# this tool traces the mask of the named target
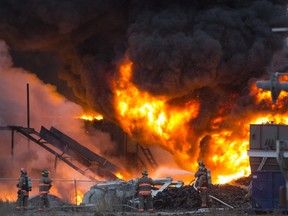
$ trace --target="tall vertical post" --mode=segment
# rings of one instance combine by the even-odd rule
[[[57,163],[57,156],[55,156],[54,165],[54,170],[56,173]]]
[[[11,155],[13,161],[14,155],[14,129],[12,129],[11,134]]]
[[[288,185],[288,158],[286,154],[285,154],[288,149],[288,142],[284,140],[276,140],[276,144],[277,160],[279,167],[284,177],[285,181],[285,190],[284,188],[280,188],[279,195],[280,193],[279,198],[281,197],[280,203],[283,208],[284,205],[285,209],[288,205],[288,189],[287,191]]]
[[[30,128],[30,106],[29,91],[29,83],[27,83],[27,128]]]
[[[75,201],[76,207],[78,205],[77,194],[77,188],[76,184],[77,184],[75,177],[74,180],[74,187],[75,197]]]

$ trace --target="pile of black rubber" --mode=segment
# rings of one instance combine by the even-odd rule
[[[183,186],[185,187],[177,188],[171,188],[160,193],[159,193],[155,196],[153,200],[154,206],[155,209],[164,210],[184,210],[182,209],[188,210],[192,210],[200,207],[201,203],[199,195],[197,191],[191,186]]]
[[[154,197],[153,201],[155,209],[164,210],[194,210],[200,208],[201,204],[201,200],[199,194],[199,192],[195,190],[193,186],[184,186],[180,188],[172,188],[162,191],[164,192],[159,193]],[[250,201],[247,195],[247,187],[237,186],[232,185],[228,184],[221,185],[212,185],[209,189],[209,194],[218,199],[213,199],[213,206],[219,208],[223,207],[224,208],[228,208],[231,206],[236,209],[247,209],[250,205]],[[224,202],[225,204],[221,203],[220,201]]]
[[[61,206],[72,205],[64,201],[60,198],[54,195],[50,194],[48,194],[48,196],[50,203],[51,207],[60,206]],[[38,207],[40,203],[40,196],[38,195],[31,197],[29,200],[31,206],[35,206]]]

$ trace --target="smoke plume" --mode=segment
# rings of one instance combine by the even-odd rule
[[[44,84],[36,75],[25,70],[14,66],[8,47],[4,41],[0,41],[0,102],[0,126],[18,126],[27,127],[27,105],[26,84],[29,84],[30,118],[30,127],[39,132],[42,125],[48,129],[52,126],[59,129],[69,136],[88,148],[99,154],[115,145],[110,141],[110,135],[97,130],[92,131],[94,134],[87,135],[83,125],[83,121],[76,118],[83,114],[83,109],[75,103],[68,100],[56,91],[56,87],[49,84]],[[61,161],[57,163],[56,169],[54,169],[55,160],[55,156],[51,154],[33,142],[29,142],[26,138],[15,132],[14,137],[14,143],[12,147],[11,130],[0,130],[1,136],[0,144],[1,148],[0,159],[0,174],[1,178],[18,178],[20,175],[20,168],[25,168],[29,176],[38,180],[41,176],[41,172],[44,168],[50,170],[52,179],[70,179],[71,183],[66,183],[67,187],[63,186],[59,187],[59,182],[55,182],[52,191],[69,201],[73,198],[73,194],[68,195],[64,188],[69,188],[69,191],[73,191],[73,179],[81,179],[86,178]],[[15,197],[16,193],[16,181],[12,183],[11,182],[1,182],[1,198]],[[35,181],[32,195],[37,194],[37,184]],[[87,190],[91,186],[91,182],[89,186],[85,185]],[[99,149],[99,146],[106,146],[103,148]]]
[[[7,42],[15,59],[15,64],[21,64],[25,58],[25,66],[44,80],[53,84],[69,98],[74,100],[86,108],[91,108],[101,113],[105,116],[113,119],[113,107],[111,103],[113,97],[109,83],[117,72],[117,64],[127,52],[133,63],[133,81],[141,89],[156,95],[165,95],[171,98],[187,96],[194,92],[213,91],[221,104],[222,93],[228,91],[239,93],[247,84],[247,80],[253,77],[259,77],[266,73],[265,68],[272,57],[273,53],[281,48],[283,44],[280,36],[271,31],[271,27],[285,27],[287,23],[286,8],[285,1],[176,1],[172,0],[166,1],[114,1],[110,0],[106,1],[46,1],[28,0],[25,5],[12,1],[1,1],[0,32],[0,37]],[[61,85],[66,80],[66,88]]]

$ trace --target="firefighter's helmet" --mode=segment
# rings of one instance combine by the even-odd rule
[[[46,169],[42,170],[42,173],[40,173],[44,176],[48,176],[50,172]]]
[[[205,165],[203,161],[199,161],[198,164],[200,167],[205,167]]]
[[[27,173],[26,169],[22,168],[20,170],[21,174],[27,175]]]
[[[142,173],[142,175],[147,176],[148,174],[147,170],[143,170]]]

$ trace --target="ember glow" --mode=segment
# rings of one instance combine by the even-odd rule
[[[10,202],[15,202],[17,199],[16,195],[13,193],[13,194],[9,191],[6,192],[5,190],[3,194],[2,192],[1,195],[0,200]]]
[[[120,173],[116,173],[115,176],[120,179],[124,179],[124,178]]]
[[[84,196],[83,192],[79,190],[77,190],[74,197],[75,199],[76,205],[79,205],[81,203]]]
[[[201,105],[197,98],[192,100],[186,101],[184,106],[178,107],[170,105],[165,97],[155,97],[145,92],[140,91],[130,80],[133,69],[133,62],[126,62],[120,66],[119,72],[119,79],[113,83],[115,94],[115,106],[121,126],[130,136],[140,141],[141,145],[159,145],[173,154],[175,160],[180,167],[185,170],[192,171],[197,170],[197,160],[204,160],[207,166],[211,169],[213,183],[223,184],[240,177],[246,176],[250,174],[249,158],[247,154],[249,147],[249,124],[283,123],[287,123],[285,115],[272,113],[271,110],[281,110],[282,105],[281,98],[287,97],[287,93],[281,92],[278,103],[274,105],[271,102],[271,96],[270,92],[258,90],[254,84],[249,91],[257,105],[264,101],[267,107],[268,111],[264,112],[259,111],[252,114],[243,116],[239,119],[231,120],[220,114],[212,120],[210,130],[198,138],[198,142],[195,143],[190,140],[194,133],[192,129],[188,123],[197,117]],[[205,155],[201,149],[199,143],[205,136],[209,136],[210,138],[205,149]],[[230,127],[220,127],[224,122],[229,122]]]
[[[75,117],[81,119],[88,121],[101,120],[103,119],[103,116],[99,114],[84,114],[78,117]]]

